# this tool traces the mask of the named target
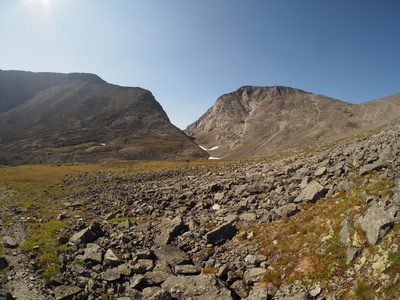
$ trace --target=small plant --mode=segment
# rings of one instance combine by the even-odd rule
[[[268,272],[264,274],[262,281],[266,283],[272,283],[274,286],[279,287],[282,285],[281,275],[278,273],[272,272]]]
[[[365,300],[372,299],[371,290],[369,286],[363,281],[360,281],[354,291],[356,299],[363,300]]]
[[[212,274],[216,273],[219,269],[220,268],[209,268],[205,269],[202,269],[201,274],[203,275]]]

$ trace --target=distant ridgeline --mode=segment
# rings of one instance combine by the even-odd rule
[[[207,153],[199,147],[180,130],[171,124],[168,117],[160,105],[148,90],[135,87],[122,87],[109,84],[96,75],[76,73],[69,74],[47,73],[36,73],[20,71],[0,71],[0,164],[81,163],[101,163],[117,160],[149,160],[186,159],[196,157],[209,157]]]

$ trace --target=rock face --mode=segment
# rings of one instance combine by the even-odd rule
[[[324,96],[314,94],[297,89],[282,86],[262,87],[243,86],[234,92],[220,96],[215,104],[201,117],[195,122],[187,127],[185,133],[195,139],[196,143],[207,149],[214,149],[208,151],[213,157],[226,158],[235,158],[255,156],[270,156],[285,153],[289,153],[306,148],[313,147],[362,132],[379,127],[400,117],[400,94],[395,95],[357,105],[347,103]]]
[[[122,87],[108,84],[96,75],[86,74],[35,73],[15,71],[0,71],[0,164],[30,164],[80,162],[95,163],[115,160],[176,159],[209,156],[202,150],[180,130],[171,124],[165,112],[150,92],[141,88]]]

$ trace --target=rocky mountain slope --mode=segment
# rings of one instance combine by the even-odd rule
[[[211,108],[198,120],[185,129],[187,135],[193,137],[197,143],[206,149],[213,149],[208,152],[214,157],[225,158],[264,156],[270,156],[282,154],[314,147],[356,134],[380,127],[400,117],[400,94],[395,95],[357,105],[344,102],[320,95],[314,94],[297,89],[279,86],[269,87],[258,87],[244,86],[234,92],[221,96]]]
[[[17,174],[20,169],[26,181],[28,177],[24,169],[5,168],[1,180],[11,180],[1,197],[1,232],[4,247],[0,262],[3,272],[0,278],[0,293],[12,295],[18,299],[241,299],[253,300],[276,299],[397,299],[400,295],[400,179],[400,126],[396,124],[370,136],[343,141],[333,146],[280,159],[254,159],[196,165],[186,162],[179,166],[156,171],[134,172],[131,166],[117,172],[112,166],[76,171],[66,170],[62,180],[43,186],[43,179],[39,179],[36,192],[29,183],[25,198],[12,187],[21,187]],[[42,173],[60,172],[60,167],[49,167]],[[50,281],[46,284],[38,280],[40,271]]]
[[[88,74],[76,74],[36,73],[16,71],[0,71],[0,164],[36,164],[41,163],[102,162],[114,160],[174,159],[196,157],[207,157],[207,155],[180,130],[171,124],[165,112],[150,92],[141,88],[122,87],[108,84],[96,75]]]

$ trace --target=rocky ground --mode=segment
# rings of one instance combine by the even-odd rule
[[[400,257],[398,250],[400,235],[397,224],[400,218],[400,184],[398,171],[400,167],[400,125],[370,136],[342,142],[332,146],[280,159],[257,159],[220,163],[217,169],[205,166],[176,168],[168,170],[132,174],[107,172],[85,173],[73,173],[65,176],[58,188],[74,191],[67,196],[55,196],[57,219],[64,222],[64,228],[56,231],[61,245],[58,249],[59,272],[46,282],[40,278],[43,271],[35,257],[40,244],[27,251],[20,247],[28,236],[26,221],[28,215],[41,223],[52,222],[39,215],[33,215],[34,208],[22,209],[12,205],[14,194],[8,189],[3,189],[1,215],[11,217],[12,221],[1,226],[4,254],[1,258],[0,299],[290,299],[391,299],[399,297]]]

